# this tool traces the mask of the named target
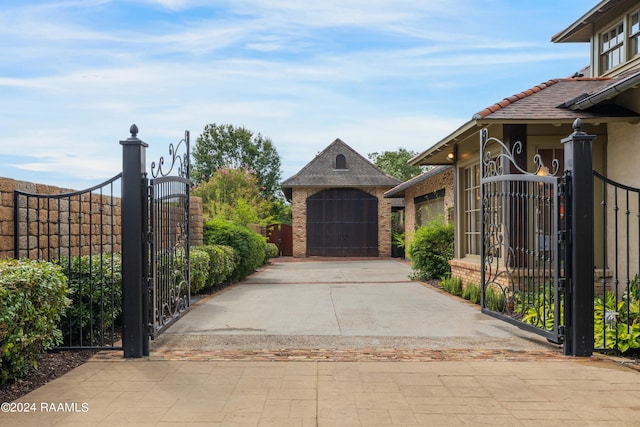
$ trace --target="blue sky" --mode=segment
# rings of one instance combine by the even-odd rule
[[[129,126],[135,122],[140,130],[139,137],[150,145],[146,155],[149,162],[168,155],[168,145],[180,141],[186,128],[191,131],[192,145],[207,123],[231,123],[271,138],[282,159],[282,179],[289,178],[338,137],[363,155],[403,147],[420,153],[470,119],[474,113],[495,102],[551,78],[567,77],[589,63],[587,44],[552,44],[550,38],[596,5],[597,0],[325,0],[319,3],[296,0],[62,0],[50,1],[0,0],[0,176],[78,189],[89,187],[121,171],[121,139],[127,139]]]

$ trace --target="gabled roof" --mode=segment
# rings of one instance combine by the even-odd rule
[[[599,23],[606,24],[632,6],[637,6],[637,0],[603,0],[581,17],[565,29],[551,37],[551,41],[556,43],[569,42],[590,42],[594,26],[598,26]]]
[[[341,140],[336,139],[296,174],[281,183],[285,195],[290,199],[293,187],[353,187],[357,188],[370,187],[393,187],[399,184],[399,180],[385,173],[368,160],[362,156]],[[346,169],[336,169],[336,157],[341,154],[346,158]]]
[[[589,78],[579,77],[552,79],[509,97],[490,106],[473,115],[471,120],[428,149],[409,160],[411,165],[430,164],[439,164],[422,161],[439,153],[444,152],[456,142],[478,131],[478,127],[496,123],[526,124],[531,123],[571,123],[578,117],[584,121],[599,122],[606,120],[640,120],[639,114],[611,103],[603,102],[630,88],[639,83],[636,76],[640,70],[614,77]],[[599,102],[580,109],[579,105],[583,105],[585,99],[593,99],[592,95],[600,93],[607,94],[599,98]],[[444,159],[443,164],[448,162]]]
[[[390,198],[405,197],[405,191],[409,188],[428,179],[438,175],[448,170],[452,169],[452,165],[441,165],[433,168],[417,176],[412,178],[389,190],[384,194],[384,198]]]

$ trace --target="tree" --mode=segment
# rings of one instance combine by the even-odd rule
[[[281,163],[278,153],[270,139],[259,134],[255,135],[249,130],[243,127],[238,127],[228,124],[218,125],[214,123],[206,125],[202,134],[197,138],[193,153],[194,164],[192,176],[195,184],[209,180],[217,170],[225,168],[232,169],[240,169],[245,168],[254,170],[259,186],[261,196],[276,196],[280,193]]]
[[[402,181],[406,181],[420,174],[424,171],[424,168],[419,166],[412,166],[407,163],[409,159],[415,156],[417,153],[401,148],[400,148],[396,151],[386,151],[381,154],[377,152],[369,153],[367,156],[374,164],[386,173]]]

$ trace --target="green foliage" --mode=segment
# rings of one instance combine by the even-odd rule
[[[64,342],[68,345],[90,344],[95,345],[99,344],[104,340],[109,341],[113,339],[110,329],[115,325],[119,323],[122,310],[122,264],[120,254],[99,255],[64,258],[59,261],[67,276],[72,304],[62,318],[60,322],[60,328],[64,335]]]
[[[408,253],[412,261],[412,267],[417,278],[422,279],[440,278],[450,271],[450,267],[448,261],[453,258],[454,229],[453,224],[445,224],[443,220],[438,219],[431,222],[417,230],[409,248]]]
[[[45,351],[60,343],[63,336],[57,327],[59,319],[69,304],[67,282],[60,266],[42,261],[5,259],[0,261],[0,384],[25,376],[31,367],[37,367],[37,358]]]
[[[279,255],[279,250],[277,245],[273,243],[268,242],[266,245],[266,260],[280,256]]]
[[[217,170],[224,168],[233,169],[247,168],[255,171],[261,195],[265,197],[276,197],[280,192],[281,161],[277,151],[270,139],[254,133],[243,127],[236,127],[230,124],[220,124],[207,124],[201,135],[197,138],[193,153],[194,161],[192,175],[196,183],[209,180]]]
[[[246,168],[236,169],[222,168],[215,171],[209,180],[202,182],[192,190],[192,194],[202,198],[204,213],[209,218],[222,218],[242,225],[255,224],[266,225],[275,221],[271,215],[272,205],[271,198],[263,196],[259,190],[259,185],[254,171]]]
[[[461,296],[465,299],[475,304],[479,304],[481,301],[481,287],[477,284],[472,283],[468,283],[464,288]]]
[[[461,279],[456,277],[452,277],[450,274],[446,274],[442,279],[440,286],[445,290],[450,293],[456,296],[462,296],[462,283]]]
[[[412,166],[408,164],[408,160],[415,156],[417,153],[400,148],[396,151],[386,151],[380,154],[376,152],[367,155],[370,160],[379,168],[386,173],[402,181],[406,181],[422,173],[423,172],[423,168],[419,166]]]
[[[594,300],[594,347],[601,349],[614,349],[622,353],[634,349],[640,349],[640,318],[639,313],[640,303],[638,295],[638,274],[630,284],[628,292],[626,290],[619,301],[614,293],[606,291],[603,298],[598,296]]]
[[[232,247],[224,245],[205,245],[197,248],[207,253],[209,257],[209,261],[207,275],[207,287],[214,287],[222,284],[230,278],[236,269],[238,264],[238,260],[236,256],[236,252]]]
[[[208,252],[198,247],[192,247],[190,250],[190,268],[189,272],[190,282],[190,290],[192,294],[196,294],[203,290],[207,284],[210,258]]]
[[[245,227],[222,219],[213,219],[206,222],[204,228],[204,243],[208,245],[213,244],[225,245],[233,247],[236,252],[238,259],[238,264],[231,278],[233,281],[237,281],[245,277],[264,264],[266,251],[266,238]]]
[[[490,286],[485,289],[485,301],[484,305],[487,309],[498,312],[503,312],[505,308],[506,304],[506,300],[504,292],[500,289],[494,286]]]

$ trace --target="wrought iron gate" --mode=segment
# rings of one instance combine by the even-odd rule
[[[545,337],[552,342],[561,343],[564,338],[565,312],[564,243],[564,177],[557,176],[560,169],[559,160],[553,160],[550,170],[544,165],[540,156],[536,155],[533,160],[537,169],[532,174],[518,164],[514,156],[520,155],[523,149],[521,142],[515,142],[511,148],[498,139],[488,137],[487,128],[481,131],[481,155],[479,197],[480,201],[480,212],[482,280],[482,311]]]
[[[148,186],[149,197],[148,232],[149,266],[148,270],[149,298],[148,314],[149,318],[149,334],[152,339],[156,337],[189,310],[190,304],[189,256],[190,252],[189,238],[190,175],[189,131],[185,131],[185,137],[174,147],[172,143],[169,148],[170,164],[167,170],[163,156],[158,163],[151,163],[151,176]]]

